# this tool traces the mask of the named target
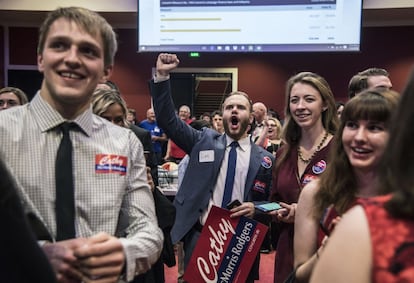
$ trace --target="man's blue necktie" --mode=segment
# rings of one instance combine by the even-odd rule
[[[227,172],[224,191],[222,203],[222,208],[225,208],[230,201],[231,201],[234,183],[235,171],[236,168],[237,152],[236,150],[239,145],[237,141],[233,141],[230,145],[231,148],[229,154],[228,159],[228,163]]]

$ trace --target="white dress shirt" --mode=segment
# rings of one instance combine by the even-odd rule
[[[245,189],[246,179],[249,167],[251,151],[250,136],[237,141],[240,145],[236,148],[237,154],[236,168],[235,175],[234,184],[232,194],[232,200],[238,200],[243,203],[244,197],[244,193]],[[200,222],[203,226],[207,218],[210,210],[213,205],[221,207],[223,197],[226,178],[229,153],[231,148],[230,144],[235,141],[226,135],[226,143],[227,143],[224,157],[221,165],[220,170],[214,190],[209,202],[208,208],[202,213]]]
[[[125,231],[127,238],[120,238],[126,257],[126,280],[131,280],[136,273],[144,273],[157,260],[162,248],[163,236],[157,224],[153,197],[147,182],[146,168],[142,145],[132,131],[115,125],[93,114],[91,107],[73,121],[79,126],[78,130],[70,132],[73,148],[73,155],[76,221],[76,233],[78,237],[88,237],[102,231],[112,235],[118,233],[118,220],[121,210],[127,214],[129,225]],[[62,134],[55,127],[66,120],[43,99],[38,93],[29,104],[0,112],[0,156],[10,167],[20,186],[22,199],[25,210],[34,212],[46,226],[52,236],[56,236],[55,203],[55,158]]]

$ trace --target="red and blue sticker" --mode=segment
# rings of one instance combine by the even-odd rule
[[[253,186],[253,190],[256,191],[260,192],[261,193],[265,193],[266,187],[266,183],[258,180],[255,180]]]
[[[264,168],[268,169],[271,168],[272,164],[272,161],[270,157],[266,156],[264,156],[261,162],[261,164]]]
[[[316,175],[309,174],[305,174],[303,177],[302,185],[304,186],[313,180],[318,178],[317,174],[318,175],[324,172],[325,171],[327,166],[326,161],[322,160],[321,160],[312,166],[312,172]]]
[[[100,174],[114,173],[122,175],[126,175],[128,158],[125,156],[110,154],[97,154],[95,158],[95,173]]]
[[[302,186],[306,185],[307,184],[313,180],[317,179],[318,177],[314,175],[310,174],[305,174],[303,177]]]
[[[314,165],[313,165],[312,169],[313,173],[318,175],[324,172],[326,168],[327,165],[325,161],[323,160],[321,160],[318,162]]]

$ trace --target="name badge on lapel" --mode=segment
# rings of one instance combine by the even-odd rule
[[[199,162],[202,163],[209,162],[213,162],[214,160],[214,150],[203,150],[199,152]]]

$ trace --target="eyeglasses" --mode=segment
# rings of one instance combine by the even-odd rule
[[[6,100],[0,99],[0,107],[4,107],[6,105],[10,107],[12,107],[20,105],[20,103],[18,101],[9,99],[10,100]]]

